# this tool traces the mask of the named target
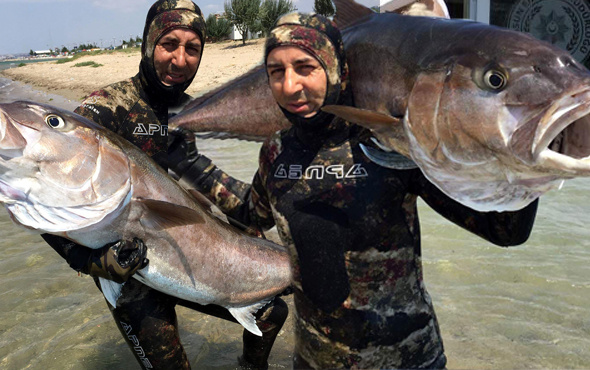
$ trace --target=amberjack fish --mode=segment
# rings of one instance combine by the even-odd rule
[[[237,138],[245,140],[262,141],[277,131],[290,127],[290,123],[279,108],[270,90],[264,66],[260,65],[247,72],[243,75],[196,98],[187,104],[180,113],[169,120],[169,127],[172,131],[177,127],[185,128],[195,132],[212,132],[209,136],[219,138]],[[442,0],[396,0],[388,3],[392,10],[398,13],[407,15],[426,14],[441,17],[449,17],[447,8]],[[339,7],[337,3],[337,12]]]
[[[47,105],[20,101],[0,105],[0,198],[14,223],[36,232],[58,235],[90,248],[98,248],[110,242],[137,237],[142,238],[148,248],[149,264],[132,276],[151,287],[170,295],[201,304],[216,304],[227,308],[242,325],[254,334],[262,335],[252,314],[290,286],[290,264],[286,249],[267,240],[253,237],[234,228],[215,217],[143,152],[116,134],[78,115]],[[115,307],[121,285],[101,278],[104,295]]]
[[[452,198],[467,206],[482,211],[504,211],[521,209],[547,191],[559,187],[564,179],[590,175],[590,72],[565,51],[523,33],[471,21],[384,13],[380,14],[350,0],[335,0],[336,10],[335,20],[341,28],[350,71],[350,77],[354,98],[354,107],[325,106],[325,110],[372,130],[380,148],[366,147],[365,153],[377,163],[394,168],[409,168],[399,165],[399,153],[413,161],[431,182]],[[234,101],[233,105],[247,112],[248,102],[255,97],[242,95],[243,102]],[[271,92],[257,91],[256,99],[266,98]],[[274,103],[268,105],[268,110],[277,109]],[[201,122],[194,127],[199,130],[205,125]],[[257,132],[264,123],[256,122]],[[183,123],[188,129],[194,128],[190,123]],[[232,127],[228,126],[223,129],[232,133]],[[385,153],[390,150],[397,152],[391,155]],[[210,95],[209,102],[217,99]]]

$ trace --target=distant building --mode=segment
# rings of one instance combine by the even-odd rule
[[[53,52],[50,50],[40,50],[39,51],[35,51],[33,52],[37,55],[49,55]]]
[[[233,25],[229,37],[232,40],[241,40],[243,39],[243,35],[238,30],[235,25]],[[248,36],[247,38],[248,40],[252,39],[256,39],[261,37],[261,33],[254,33],[254,34],[249,31],[248,32]]]
[[[238,30],[234,24],[228,38],[231,40],[241,40],[243,39],[243,35]],[[262,37],[262,33],[256,33],[252,34],[251,32],[248,32],[247,39],[254,39]],[[227,19],[225,15],[225,13],[215,13],[214,15],[217,20],[222,19]]]

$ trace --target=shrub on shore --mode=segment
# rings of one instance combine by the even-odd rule
[[[95,68],[102,66],[102,64],[99,64],[93,61],[85,61],[87,62],[83,62],[75,64],[73,67],[83,67],[87,66]]]

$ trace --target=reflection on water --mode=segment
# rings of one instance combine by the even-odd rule
[[[543,196],[533,234],[525,245],[507,249],[494,246],[449,223],[420,203],[423,238],[423,254],[425,281],[436,308],[449,361],[448,369],[587,368],[590,364],[590,230],[589,180],[579,179],[566,182],[563,189]],[[0,282],[0,369],[127,369],[136,367],[135,361],[115,326],[102,297],[90,278],[77,276],[58,255],[37,236],[16,228],[3,210],[0,214]],[[241,352],[241,326],[178,307],[182,339],[194,369],[236,369],[236,359]],[[249,182],[256,167],[259,144],[233,140],[199,140],[199,150],[232,175]],[[271,357],[271,368],[290,368],[293,329],[290,319],[277,341]],[[7,98],[0,88],[0,100]],[[292,311],[292,299],[287,299]]]

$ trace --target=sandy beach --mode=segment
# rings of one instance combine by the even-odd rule
[[[68,62],[59,64],[54,61],[43,62],[28,64],[21,67],[4,70],[0,74],[5,77],[31,85],[40,90],[50,93],[60,95],[70,100],[80,101],[88,94],[106,85],[131,77],[138,72],[141,55],[139,51],[129,53],[117,52],[84,57]],[[244,46],[241,41],[228,41],[217,43],[210,43],[205,45],[202,61],[195,79],[186,92],[194,97],[198,96],[244,73],[262,62],[264,39],[249,40]],[[102,65],[96,68],[91,66],[75,67],[76,64],[90,61]]]

